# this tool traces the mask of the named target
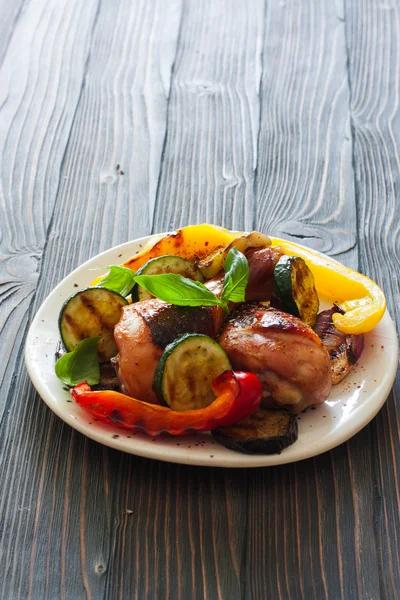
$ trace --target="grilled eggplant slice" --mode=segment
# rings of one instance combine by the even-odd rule
[[[120,391],[119,381],[118,379],[113,361],[112,358],[110,362],[100,363],[100,380],[98,384],[91,387],[94,390],[107,390]]]
[[[248,454],[279,454],[286,448],[297,440],[298,436],[298,426],[296,417],[284,410],[269,409],[260,407],[254,414],[229,427],[223,427],[215,429],[212,434],[218,442],[230,449]]]

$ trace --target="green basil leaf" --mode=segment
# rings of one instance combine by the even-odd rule
[[[64,355],[56,362],[55,369],[56,375],[61,381],[69,386],[73,386],[86,381],[90,386],[99,383],[100,377],[100,372],[97,349],[99,337],[82,339],[73,351]]]
[[[175,305],[186,306],[211,306],[222,305],[221,301],[206,287],[200,282],[185,278],[180,275],[172,274],[146,275],[141,275],[135,276],[135,281],[142,287],[151,294],[164,301]]]
[[[118,293],[125,297],[131,293],[135,280],[135,276],[133,271],[127,268],[116,265],[112,265],[108,267],[110,272],[100,281],[95,285],[99,287],[104,287],[110,290]]]
[[[225,261],[225,274],[221,299],[222,301],[243,302],[245,301],[245,294],[249,276],[249,268],[247,258],[236,248],[232,248],[229,252]]]

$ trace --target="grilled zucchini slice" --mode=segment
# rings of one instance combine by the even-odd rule
[[[136,275],[151,275],[173,273],[197,281],[203,282],[204,278],[199,269],[190,261],[181,257],[170,255],[166,255],[149,260],[137,271]],[[132,301],[135,302],[149,299],[153,297],[151,294],[137,284],[136,283],[132,291]]]
[[[286,448],[297,440],[298,436],[298,426],[296,417],[284,410],[269,409],[260,407],[254,414],[231,426],[218,428],[211,432],[219,443],[233,450],[249,454],[279,454]]]
[[[312,327],[315,325],[319,307],[319,298],[315,287],[313,274],[302,258],[298,257],[285,255],[281,257],[275,266],[274,271],[274,292],[283,311],[287,312],[301,319],[308,325]]]
[[[224,350],[214,339],[202,334],[184,334],[166,347],[160,359],[155,372],[153,388],[160,401],[166,404],[173,410],[180,411],[203,408],[211,404],[216,399],[211,387],[212,381],[223,372],[232,369],[229,360]]]
[[[60,336],[67,351],[72,351],[80,341],[86,338],[100,336],[98,348],[99,362],[105,362],[118,353],[113,334],[114,327],[120,318],[122,308],[129,303],[124,297],[117,293],[101,287],[91,287],[78,292],[66,300],[60,312],[59,321]]]

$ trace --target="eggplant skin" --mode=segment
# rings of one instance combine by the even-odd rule
[[[220,443],[226,447],[233,450],[248,454],[279,454],[298,439],[298,424],[296,416],[284,410],[270,409],[260,407],[254,414],[231,426],[218,428],[212,431],[213,437]]]
[[[105,390],[120,391],[119,381],[116,372],[113,359],[111,361],[104,363],[100,363],[100,380],[98,384],[91,387],[94,390]]]

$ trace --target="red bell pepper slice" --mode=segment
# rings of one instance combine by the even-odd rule
[[[152,436],[167,432],[172,435],[182,435],[192,431],[208,431],[223,426],[229,426],[254,413],[259,406],[262,395],[262,388],[261,383],[257,376],[251,373],[226,371],[213,381],[212,388],[217,397],[215,401],[206,408],[181,412],[174,411],[166,407],[150,404],[115,391],[92,391],[87,383],[80,384],[71,390],[71,394],[79,406],[101,421],[131,430],[141,430]]]

